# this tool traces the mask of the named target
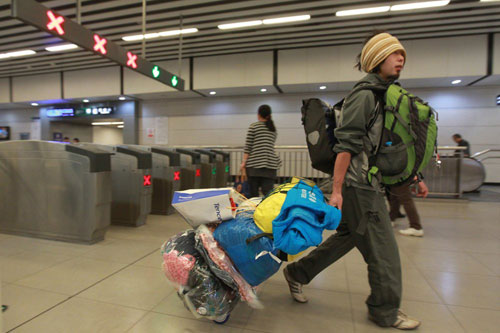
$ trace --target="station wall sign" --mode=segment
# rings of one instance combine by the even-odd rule
[[[12,17],[16,18],[26,23],[34,26],[55,36],[79,46],[96,54],[109,59],[121,65],[165,84],[180,91],[184,91],[184,80],[153,63],[129,51],[103,36],[93,32],[33,0],[12,0]]]

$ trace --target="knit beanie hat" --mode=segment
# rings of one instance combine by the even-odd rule
[[[397,38],[387,33],[380,33],[371,38],[365,45],[362,50],[361,55],[361,65],[363,70],[368,73],[381,63],[390,55],[394,52],[401,50],[406,61],[406,50],[402,45]]]

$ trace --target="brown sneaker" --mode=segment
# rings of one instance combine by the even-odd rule
[[[400,309],[399,308],[397,318],[395,322],[392,326],[393,327],[397,329],[404,330],[412,330],[417,328],[420,326],[421,322],[416,319],[411,317],[407,315]]]
[[[288,274],[287,266],[283,271],[284,276],[286,281],[287,281],[291,295],[295,301],[299,302],[300,303],[307,303],[308,301],[307,297],[303,294],[302,289],[302,284],[296,281]]]

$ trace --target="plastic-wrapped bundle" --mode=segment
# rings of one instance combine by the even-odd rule
[[[278,251],[273,245],[273,241],[267,237],[262,237],[252,241],[247,244],[247,240],[254,236],[262,234],[262,232],[253,221],[253,214],[249,212],[245,212],[237,215],[235,219],[224,222],[215,229],[213,236],[229,256],[239,272],[248,283],[253,286],[257,286],[275,273],[279,268],[281,264],[280,260],[276,258]]]
[[[212,232],[205,226],[200,226],[196,231],[196,247],[197,249],[203,257],[213,273],[227,285],[239,291],[241,298],[254,308],[262,308],[262,304],[260,303],[254,290],[250,284],[246,282],[244,278],[237,271],[227,254],[222,249],[214,238]]]
[[[196,263],[203,260],[200,254],[195,248],[195,230],[187,230],[176,235],[164,243],[161,249],[161,251],[163,258],[163,266],[164,272],[168,280],[177,288],[188,285],[189,274],[194,268]]]
[[[195,248],[196,242],[194,230],[188,230],[173,237],[163,245],[161,251],[164,259],[163,266],[165,274],[168,279],[178,290],[178,294],[183,301],[186,307],[198,318],[202,317],[214,320],[227,315],[232,311],[239,300],[239,295],[237,291],[224,284],[220,279],[215,276],[209,268],[203,257]]]
[[[229,314],[235,307],[239,300],[239,293],[227,286],[211,272],[206,263],[197,262],[194,267],[189,276],[188,286],[182,287],[178,290],[178,295],[183,301],[185,305],[193,314],[197,318],[206,318],[212,320],[216,320]]]

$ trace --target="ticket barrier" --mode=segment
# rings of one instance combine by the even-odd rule
[[[153,188],[151,214],[164,215],[168,215],[174,213],[174,209],[171,205],[174,192],[180,190],[181,186],[181,177],[180,154],[171,150],[157,146],[136,146],[140,149],[152,152],[152,180]]]
[[[112,183],[111,176],[111,153],[96,147],[83,147],[67,144],[43,141],[25,140],[0,143],[0,232],[54,240],[91,244],[103,240],[110,223]]]
[[[217,167],[216,160],[217,155],[209,150],[201,149],[195,149],[195,151],[201,154],[202,164],[201,170],[202,176],[201,188],[215,188],[216,186]]]
[[[137,227],[145,224],[147,216],[151,211],[152,185],[152,153],[142,150],[124,145],[115,146],[95,144],[82,143],[81,146],[96,146],[113,154],[111,158],[112,186],[111,224],[120,225],[133,226]]]
[[[226,187],[228,186],[230,171],[230,154],[221,150],[217,150],[213,149],[212,152],[216,154],[216,187]]]
[[[181,162],[181,190],[196,189],[201,188],[202,173],[201,172],[201,154],[189,149],[180,148],[176,148],[172,150],[180,154]]]

